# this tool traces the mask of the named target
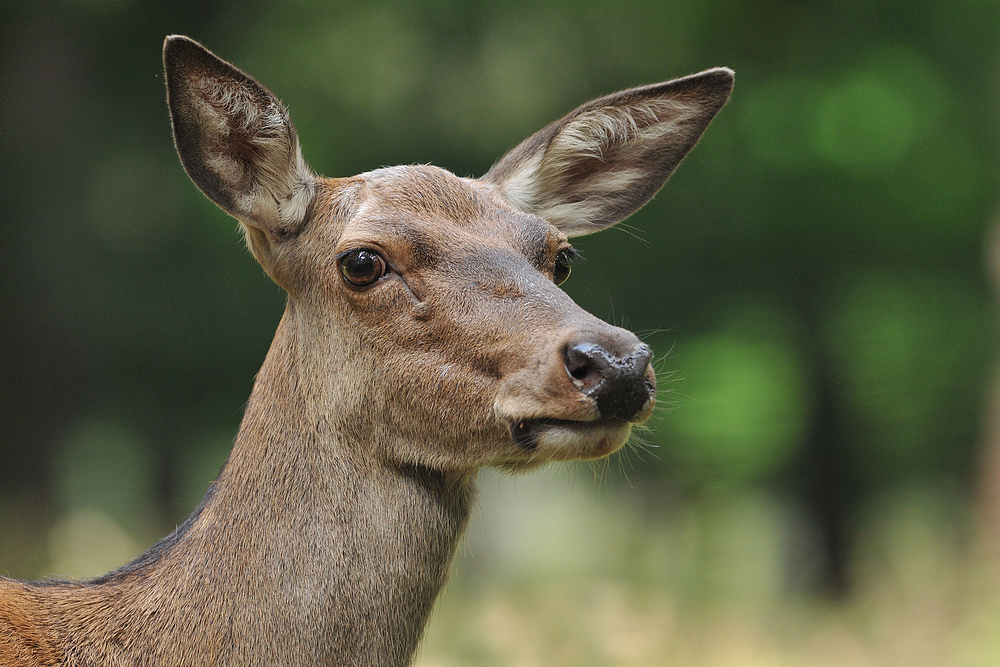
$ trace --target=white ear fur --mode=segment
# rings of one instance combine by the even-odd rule
[[[305,163],[295,134],[290,132],[287,115],[276,99],[261,106],[248,90],[211,78],[203,77],[190,81],[194,93],[192,107],[203,130],[204,159],[208,168],[234,193],[233,205],[239,217],[252,224],[275,220],[281,228],[296,227],[304,217],[312,191],[311,173]],[[226,147],[226,141],[247,142],[243,152],[255,156],[252,161],[244,160],[236,149]]]
[[[665,83],[624,91],[584,105],[537,133],[504,156],[482,179],[497,186],[503,195],[518,209],[541,216],[571,236],[595,232],[628,216],[654,196],[730,95],[733,72],[721,68]]]

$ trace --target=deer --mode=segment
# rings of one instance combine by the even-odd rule
[[[389,166],[348,178],[322,178],[308,168],[287,110],[276,96],[255,79],[185,36],[167,36],[163,49],[168,106],[179,160],[199,190],[238,221],[252,256],[288,295],[284,312],[251,392],[230,455],[197,508],[176,530],[126,566],[93,580],[27,582],[0,577],[0,666],[273,665],[401,666],[410,664],[475,502],[477,472],[485,466],[518,473],[551,462],[601,458],[619,449],[654,410],[656,389],[651,349],[635,335],[587,313],[561,289],[576,253],[568,239],[610,227],[652,199],[729,98],[735,76],[727,67],[622,91],[585,103],[511,149],[480,178],[466,178],[432,165]]]

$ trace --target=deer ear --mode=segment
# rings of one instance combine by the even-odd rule
[[[168,36],[164,44],[164,61],[168,101],[176,147],[184,168],[195,183],[212,201],[245,224],[252,247],[257,242],[276,239],[299,231],[314,193],[313,177],[302,157],[296,132],[283,105],[273,94],[251,77],[213,54],[196,42],[184,36]]]
[[[619,92],[584,104],[563,118],[547,126],[510,151],[494,165],[482,180],[495,185],[515,208],[543,217],[571,237],[595,232],[624,219],[651,199],[694,145],[731,93],[735,76],[730,69],[718,68],[675,80]]]

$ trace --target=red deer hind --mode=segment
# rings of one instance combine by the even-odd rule
[[[0,664],[37,666],[268,665],[409,665],[470,513],[477,471],[485,465],[520,471],[546,462],[601,457],[616,451],[653,410],[656,386],[648,348],[632,334],[583,312],[558,286],[567,277],[574,252],[568,238],[601,230],[632,214],[656,193],[726,101],[733,85],[733,72],[722,68],[589,101],[512,149],[480,179],[461,178],[434,166],[390,167],[348,178],[323,178],[309,171],[285,107],[257,81],[186,37],[170,36],[163,45],[168,101],[179,158],[197,187],[241,223],[251,252],[270,277],[288,292],[287,306],[253,389],[231,455],[196,511],[183,525],[132,563],[90,582],[0,580]]]

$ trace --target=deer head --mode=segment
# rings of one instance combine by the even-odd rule
[[[390,463],[464,473],[488,465],[519,469],[544,461],[601,457],[623,446],[632,426],[649,418],[656,398],[650,349],[626,330],[605,323],[579,308],[560,288],[575,254],[569,238],[602,230],[632,214],[657,192],[727,99],[734,79],[731,70],[716,69],[673,81],[628,90],[589,102],[530,137],[505,155],[480,179],[461,178],[434,166],[392,166],[345,179],[315,176],[303,158],[295,130],[282,103],[257,81],[189,39],[172,36],[165,44],[168,97],[177,148],[184,166],[200,190],[241,223],[250,250],[269,275],[289,293],[287,311],[276,341],[306,428],[334,435],[356,455]]]

